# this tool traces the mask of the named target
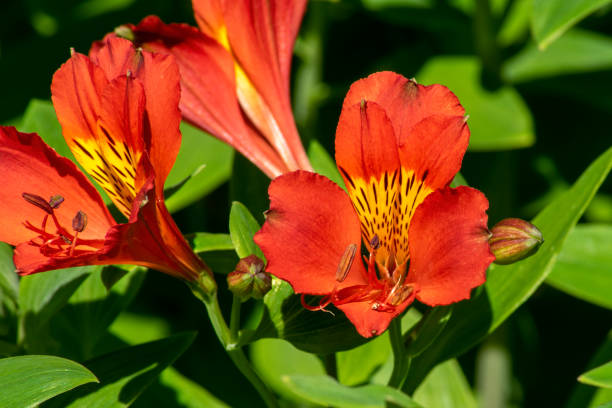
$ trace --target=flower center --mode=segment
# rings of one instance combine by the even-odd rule
[[[28,242],[32,245],[38,247],[41,253],[46,256],[53,257],[66,257],[75,256],[85,252],[101,248],[103,244],[103,240],[96,240],[79,238],[79,233],[83,232],[87,224],[87,215],[83,211],[79,210],[72,220],[72,224],[70,229],[62,226],[57,216],[56,211],[65,200],[61,195],[55,195],[51,197],[49,201],[38,195],[24,192],[22,196],[26,202],[43,210],[44,215],[38,227],[30,221],[24,221],[24,226],[29,230],[37,234]],[[50,218],[53,224],[48,226]]]

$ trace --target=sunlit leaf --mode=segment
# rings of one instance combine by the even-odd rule
[[[570,31],[557,41],[544,50],[540,50],[533,44],[528,45],[525,49],[508,60],[503,68],[503,77],[510,82],[521,82],[546,77],[608,69],[612,68],[612,37],[582,30],[575,29]]]
[[[469,116],[468,123],[471,133],[469,149],[480,151],[513,149],[527,147],[534,143],[534,133],[531,113],[518,92],[510,86],[505,86],[493,91],[485,89],[481,83],[479,61],[474,57],[455,57],[446,56],[431,58],[416,76],[418,82],[427,85],[438,83],[446,86],[456,94]]]
[[[461,302],[454,306],[453,315],[444,330],[433,345],[413,361],[405,389],[413,391],[429,370],[439,362],[463,353],[500,325],[503,321],[533,294],[552,269],[566,237],[579,219],[612,167],[612,147],[592,163],[568,191],[547,206],[532,222],[543,232],[545,242],[535,256],[514,264],[505,266],[492,266],[488,272],[486,284],[476,292],[470,300]]]
[[[562,35],[567,30],[584,18],[595,11],[610,3],[610,0],[534,0],[532,12],[532,29],[533,35],[540,48],[545,48]]]
[[[593,369],[579,376],[578,380],[583,383],[591,385],[598,387],[608,388],[612,388],[612,361],[609,362]]]
[[[320,143],[313,139],[310,143],[308,150],[308,156],[315,172],[325,176],[340,186],[345,189],[344,182],[334,160]]]
[[[245,206],[238,202],[233,202],[230,213],[229,227],[230,237],[237,254],[241,259],[252,254],[257,255],[260,259],[265,259],[261,249],[254,243],[253,238],[256,232],[260,229],[260,225]]]
[[[332,378],[327,376],[288,375],[282,378],[283,381],[291,391],[308,401],[326,406],[332,406],[340,408],[384,408],[388,406],[407,408],[416,408],[422,407],[409,397],[396,389],[382,385],[376,384],[372,384],[353,388],[342,385]]]
[[[91,382],[98,382],[97,378],[85,367],[73,361],[54,356],[38,355],[28,355],[1,359],[0,360],[0,407],[33,407],[55,396],[68,391],[83,384]]]
[[[566,240],[552,271],[546,280],[548,284],[573,296],[612,310],[612,225],[596,224],[583,224],[575,227]]]
[[[229,234],[200,232],[194,234],[190,239],[191,244],[194,251],[200,253],[200,252],[221,251],[225,251],[234,250],[234,246]]]
[[[19,283],[18,276],[15,271],[15,267],[13,263],[13,250],[8,244],[0,243],[0,300],[3,302],[9,301],[15,305],[17,303],[19,287]]]
[[[436,366],[429,374],[415,392],[413,396],[414,400],[425,407],[448,408],[460,407],[465,408],[476,408],[477,404],[468,382],[457,360],[452,359]]]

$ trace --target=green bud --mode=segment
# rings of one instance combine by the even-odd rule
[[[491,251],[496,257],[495,263],[505,265],[516,262],[534,254],[543,242],[542,234],[538,228],[527,221],[515,218],[509,218],[501,221],[492,228],[489,243]]]
[[[271,288],[271,278],[270,274],[264,271],[264,262],[253,254],[249,256],[241,259],[234,271],[227,275],[228,288],[244,302],[250,298],[261,299]]]

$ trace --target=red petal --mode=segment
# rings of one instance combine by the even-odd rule
[[[23,192],[39,195],[45,199],[58,194],[64,197],[64,201],[55,212],[61,225],[70,229],[73,217],[80,210],[87,214],[88,220],[86,228],[79,236],[85,239],[102,239],[110,227],[115,223],[96,190],[88,180],[72,162],[60,156],[42,141],[38,135],[21,133],[12,127],[0,127],[0,172],[5,180],[0,195],[0,212],[3,216],[0,240],[15,245],[28,241],[34,237],[34,233],[24,227],[23,222],[28,221],[39,226],[45,214],[41,209],[25,202],[22,196]],[[48,225],[52,225],[50,219]]]
[[[90,52],[90,57],[93,63],[101,68],[104,72],[107,79],[111,80],[117,77],[126,75],[130,71],[132,75],[137,76],[142,67],[142,57],[141,53],[137,51],[129,40],[112,36],[104,39],[99,45],[94,52]]]
[[[411,222],[409,232],[410,240],[409,245],[411,258],[407,281],[415,286],[417,300],[432,306],[448,304],[469,298],[471,289],[485,282],[486,269],[495,258],[490,252],[488,242],[487,215],[488,201],[482,193],[472,188],[462,186],[454,189],[448,188],[438,190],[429,195],[417,209]]]
[[[373,102],[365,102],[343,107],[336,132],[335,148],[336,152],[336,161],[348,185],[352,184],[350,179],[359,178],[369,182],[371,176],[377,179],[385,172],[391,173],[399,168],[398,148],[392,125],[381,106]]]
[[[281,174],[287,170],[286,166],[280,161],[277,155],[262,137],[250,129],[243,119],[236,94],[236,87],[234,67],[234,61],[230,53],[215,40],[204,35],[196,29],[184,24],[165,24],[155,16],[149,16],[141,21],[137,26],[129,26],[134,33],[136,43],[149,50],[173,55],[179,67],[181,78],[181,93],[180,106],[183,117],[188,121],[233,146],[253,162],[271,177]]]
[[[217,38],[220,32],[225,25],[223,14],[223,5],[222,0],[192,0],[192,4],[195,18],[202,32],[208,36],[213,38]]]
[[[410,302],[406,302],[396,307],[392,312],[382,312],[373,310],[371,302],[356,302],[336,306],[345,313],[347,317],[354,325],[360,335],[367,338],[382,334],[387,328],[391,320],[403,312]]]
[[[460,168],[461,162],[469,141],[469,130],[464,123],[463,117],[465,113],[456,96],[447,88],[441,85],[423,86],[392,72],[378,72],[354,83],[345,98],[343,109],[363,100],[374,101],[382,106],[392,123],[402,151],[401,158],[402,166],[416,171],[418,179],[427,171],[429,176],[436,175],[427,181],[428,187],[435,189],[446,186]]]
[[[319,295],[330,293],[337,284],[336,271],[343,255],[348,246],[352,244],[357,245],[358,250],[348,275],[339,287],[343,287],[367,283],[363,264],[359,258],[359,250],[361,243],[359,221],[346,194],[342,189],[325,177],[305,171],[296,171],[280,176],[272,181],[269,188],[270,208],[263,227],[255,236],[255,241],[262,249],[268,261],[267,271],[291,284],[295,292]]]

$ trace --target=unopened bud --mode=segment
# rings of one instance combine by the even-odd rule
[[[492,228],[489,243],[491,251],[496,257],[495,263],[503,265],[514,263],[527,257],[535,253],[543,242],[542,234],[538,228],[527,221],[515,218],[509,218],[501,221]]]
[[[227,275],[228,288],[243,301],[245,301],[250,298],[261,299],[271,288],[271,278],[270,274],[264,271],[264,262],[253,254],[240,260],[234,271]]]
[[[124,38],[130,41],[134,41],[135,37],[133,32],[131,28],[125,25],[123,25],[115,28],[114,33],[119,37]]]

